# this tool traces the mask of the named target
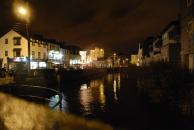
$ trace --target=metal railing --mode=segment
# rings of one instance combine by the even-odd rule
[[[62,107],[62,94],[58,91],[54,89],[40,86],[26,85],[17,85],[13,84],[11,85],[6,85],[0,86],[0,91],[25,99],[35,102],[46,104],[50,102],[54,102],[54,106],[49,106],[54,109],[54,107],[55,109],[58,105],[61,111]],[[55,103],[52,99],[51,101],[51,97],[55,96],[57,95],[59,96],[59,100],[56,102]]]

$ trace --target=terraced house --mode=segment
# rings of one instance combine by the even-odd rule
[[[180,9],[181,19],[181,63],[183,67],[192,71],[194,70],[194,0],[180,0],[180,4],[181,10]]]
[[[69,50],[65,47],[63,42],[59,42],[53,39],[47,39],[45,38],[41,35],[33,35],[30,39],[30,61],[31,69],[53,68],[56,67],[65,67],[69,66],[70,60],[70,50]],[[10,69],[15,67],[19,64],[23,64],[27,66],[28,48],[28,41],[26,36],[13,30],[11,30],[8,32],[0,38],[0,65],[1,69],[3,67],[7,69]]]

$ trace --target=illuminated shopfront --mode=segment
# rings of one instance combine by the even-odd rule
[[[48,57],[48,61],[49,59],[48,63],[48,67],[50,68],[57,67],[63,64],[63,54],[59,51],[51,50],[50,52],[49,50]]]
[[[42,69],[47,68],[47,66],[46,62],[40,61],[31,61],[31,69]]]

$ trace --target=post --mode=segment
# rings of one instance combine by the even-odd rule
[[[28,51],[27,64],[28,74],[30,74],[30,66],[31,68],[30,61],[30,36],[28,23],[26,23],[26,29],[27,35],[28,47]]]

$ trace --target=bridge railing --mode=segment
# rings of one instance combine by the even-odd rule
[[[58,91],[54,89],[40,86],[26,85],[16,85],[12,84],[14,85],[6,85],[0,86],[0,91],[3,92],[10,94],[14,96],[16,96],[26,100],[38,103],[50,105],[49,106],[54,109],[58,106],[61,111],[62,107],[62,94]],[[53,96],[57,96],[58,98],[58,100],[53,101],[52,98]]]

